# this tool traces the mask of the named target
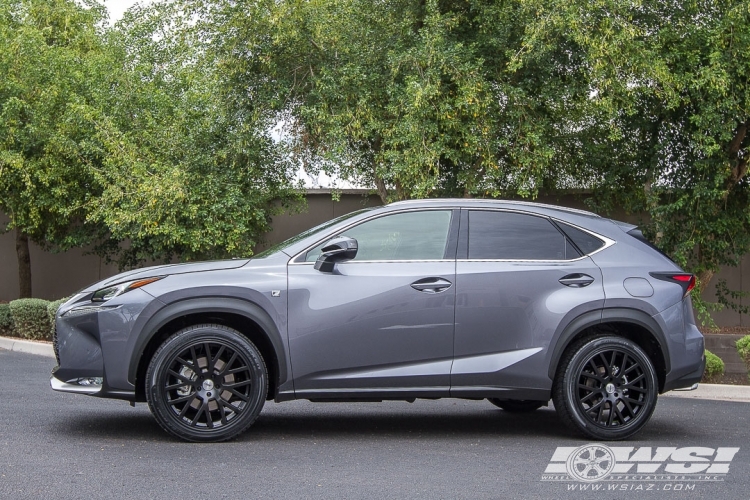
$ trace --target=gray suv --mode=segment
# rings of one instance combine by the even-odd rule
[[[58,364],[50,380],[54,390],[147,403],[159,424],[170,434],[189,441],[222,441],[236,436],[253,424],[266,400],[365,401],[453,398],[484,399],[509,412],[530,412],[552,401],[563,422],[589,439],[614,440],[631,437],[649,421],[660,392],[695,386],[704,371],[704,339],[696,327],[689,294],[696,280],[653,247],[636,227],[577,210],[525,202],[440,199],[401,202],[351,213],[309,230],[249,259],[158,266],[123,273],[83,289],[58,310],[54,342]]]

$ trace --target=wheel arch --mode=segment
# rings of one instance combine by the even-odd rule
[[[265,310],[256,304],[245,300],[221,297],[187,299],[167,305],[151,316],[142,329],[134,350],[136,354],[131,358],[128,377],[135,385],[136,401],[145,401],[145,391],[144,380],[148,365],[156,350],[167,338],[184,327],[205,323],[220,324],[235,329],[256,345],[264,359],[269,373],[269,386],[267,399],[274,399],[279,388],[288,379],[288,367],[282,338],[274,322]]]
[[[666,339],[662,329],[654,318],[642,311],[636,309],[622,308],[613,308],[596,311],[592,311],[579,316],[573,320],[565,327],[555,343],[551,355],[548,374],[551,380],[555,379],[560,361],[567,348],[575,341],[586,336],[594,336],[604,333],[614,333],[635,342],[644,350],[654,364],[659,382],[659,393],[663,390],[667,375],[671,369]]]

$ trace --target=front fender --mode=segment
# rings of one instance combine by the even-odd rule
[[[229,313],[239,315],[256,323],[263,331],[274,349],[278,365],[278,388],[282,390],[282,384],[290,380],[288,348],[286,338],[286,324],[285,317],[277,313],[276,309],[265,295],[253,290],[234,287],[199,287],[199,288],[179,290],[162,295],[152,302],[140,316],[134,326],[134,330],[139,332],[129,352],[133,353],[128,365],[128,380],[130,384],[135,385],[138,368],[145,350],[158,331],[172,321],[188,314],[209,313]]]

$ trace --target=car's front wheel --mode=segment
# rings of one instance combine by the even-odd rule
[[[565,424],[590,438],[601,440],[616,440],[628,438],[640,430],[651,417],[657,401],[658,385],[655,369],[648,355],[634,342],[618,336],[603,336],[579,340],[567,349],[560,364],[553,388],[553,401],[558,414]]]
[[[184,329],[169,337],[156,351],[149,365],[146,377],[146,395],[149,407],[158,423],[169,433],[184,440],[205,442],[231,439],[244,431],[255,421],[263,406],[268,388],[268,377],[266,367],[260,352],[251,342],[235,330],[221,325],[196,325]]]

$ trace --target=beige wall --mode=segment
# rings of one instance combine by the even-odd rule
[[[34,296],[50,300],[69,295],[90,284],[117,273],[117,266],[104,264],[100,258],[78,250],[61,253],[49,253],[32,244],[31,249],[32,275]],[[330,192],[326,190],[315,190],[307,195],[308,210],[302,213],[274,216],[272,223],[273,230],[265,235],[265,243],[259,246],[259,250],[295,235],[302,231],[340,215],[368,206],[380,205],[380,199],[364,190],[351,190],[343,191],[338,202],[333,201]],[[10,233],[0,236],[0,301],[9,301],[18,297],[18,273],[14,235]],[[719,279],[726,279],[731,290],[750,291],[750,255],[747,255],[737,268],[722,269],[714,278],[709,289],[704,292],[704,299],[715,302],[715,286]],[[750,318],[735,312],[724,310],[713,314],[718,326],[750,326]],[[580,197],[568,195],[555,197],[539,197],[538,202],[585,209],[585,205]],[[637,217],[620,214],[614,217],[638,224]],[[0,227],[4,226],[6,219],[0,214]],[[743,305],[747,305],[750,299],[744,299]]]

